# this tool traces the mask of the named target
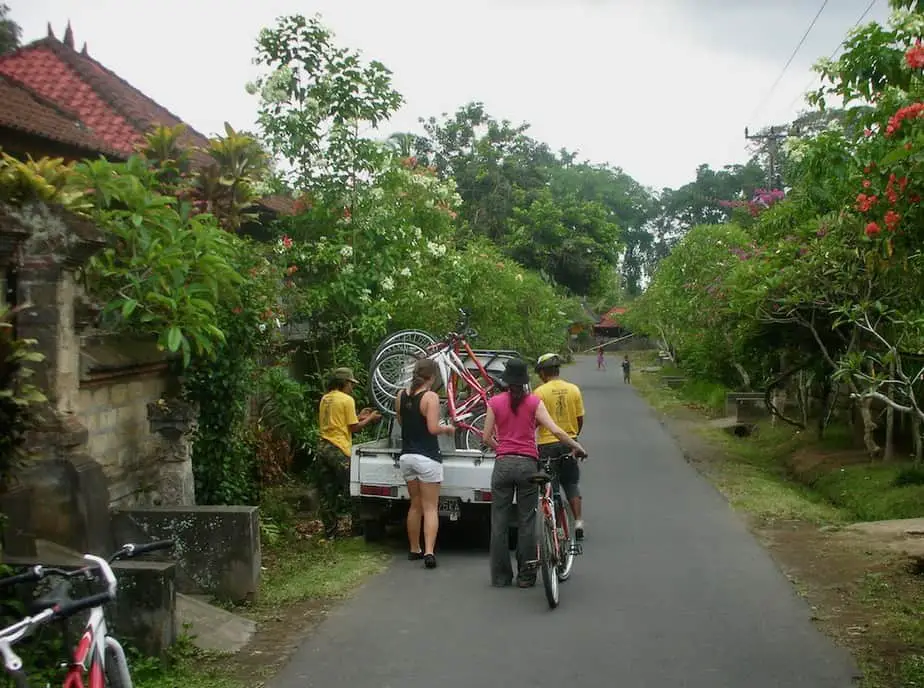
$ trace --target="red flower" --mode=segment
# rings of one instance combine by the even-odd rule
[[[914,46],[907,51],[905,56],[906,62],[911,69],[917,69],[924,68],[924,47],[919,39]]]
[[[238,307],[235,307],[232,312],[235,314],[239,314],[242,313],[242,309],[239,305]]]
[[[864,179],[862,183],[863,187],[868,189],[869,187],[870,189],[871,184],[870,180],[866,179]]]
[[[877,201],[878,199],[876,195],[868,196],[862,193],[856,197],[856,207],[858,211],[864,213],[868,212]]]
[[[866,137],[870,137],[873,135],[873,131],[871,129],[867,128],[864,131],[864,136]]]
[[[286,272],[289,275],[291,275],[298,271],[298,267],[295,265],[290,265]]]
[[[900,222],[901,216],[893,210],[889,210],[885,215],[884,219],[886,227],[889,231],[894,231]]]
[[[924,103],[918,102],[900,109],[891,117],[886,128],[886,136],[889,137],[899,130],[904,120],[909,119],[914,119],[924,114]],[[910,149],[910,144],[906,144],[906,148]]]
[[[864,167],[864,173],[869,174],[871,171],[873,167],[873,165],[871,164]]]
[[[351,217],[351,211],[349,207],[344,207],[342,216],[346,219],[350,219]]]
[[[871,222],[865,226],[865,233],[867,237],[872,237],[879,234],[881,232],[881,228],[879,226],[876,222]]]
[[[282,243],[285,248],[291,248],[293,244],[292,240],[288,235],[284,235],[282,238]]]

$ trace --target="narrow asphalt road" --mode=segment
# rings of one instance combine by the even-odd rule
[[[854,684],[855,669],[849,655],[813,628],[808,607],[719,494],[687,462],[641,398],[621,380],[617,359],[610,359],[608,372],[597,372],[594,359],[583,358],[564,372],[583,389],[587,414],[582,440],[590,453],[583,477],[587,538],[572,579],[562,586],[560,608],[550,612],[540,589],[490,588],[486,552],[445,551],[435,572],[397,557],[387,572],[373,579],[315,630],[271,684],[275,688],[463,688],[500,686],[542,688],[618,686],[625,688],[846,688]]]

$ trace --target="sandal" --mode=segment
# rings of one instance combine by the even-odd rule
[[[424,554],[423,558],[426,569],[433,569],[437,567],[437,563],[434,554]]]

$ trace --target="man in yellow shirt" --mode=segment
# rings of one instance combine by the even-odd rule
[[[369,408],[362,409],[357,417],[355,400],[351,395],[355,384],[359,384],[350,368],[338,368],[332,373],[328,386],[328,392],[322,397],[319,407],[319,421],[320,439],[316,454],[319,484],[322,495],[323,519],[329,531],[336,528],[337,518],[349,501],[349,467],[352,445],[352,434],[381,418],[380,414]]]
[[[581,393],[578,387],[560,377],[560,357],[556,354],[551,353],[542,355],[538,360],[536,370],[543,383],[533,391],[543,402],[556,424],[568,433],[570,437],[576,439],[582,429],[585,412]],[[573,457],[561,459],[559,469],[559,479],[561,487],[572,509],[575,520],[575,536],[580,541],[584,536],[584,525],[582,517],[582,499],[579,487],[580,471],[578,460]],[[557,440],[548,430],[540,427],[537,440],[541,457],[557,457],[568,452],[568,448]]]

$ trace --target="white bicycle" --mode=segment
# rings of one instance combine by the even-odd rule
[[[0,650],[6,671],[13,679],[18,688],[29,688],[29,681],[23,670],[23,662],[11,647],[39,627],[52,621],[69,617],[89,609],[90,615],[67,669],[62,688],[134,688],[123,646],[108,631],[103,606],[116,598],[117,581],[110,565],[114,561],[131,558],[150,552],[173,549],[174,541],[159,541],[145,544],[126,544],[107,559],[88,554],[83,557],[89,562],[88,566],[70,571],[37,565],[22,573],[0,580],[0,587],[38,581],[53,576],[62,579],[51,592],[35,602],[36,614],[0,630]],[[73,579],[95,580],[97,571],[107,586],[105,590],[79,599],[70,598],[70,586]]]

